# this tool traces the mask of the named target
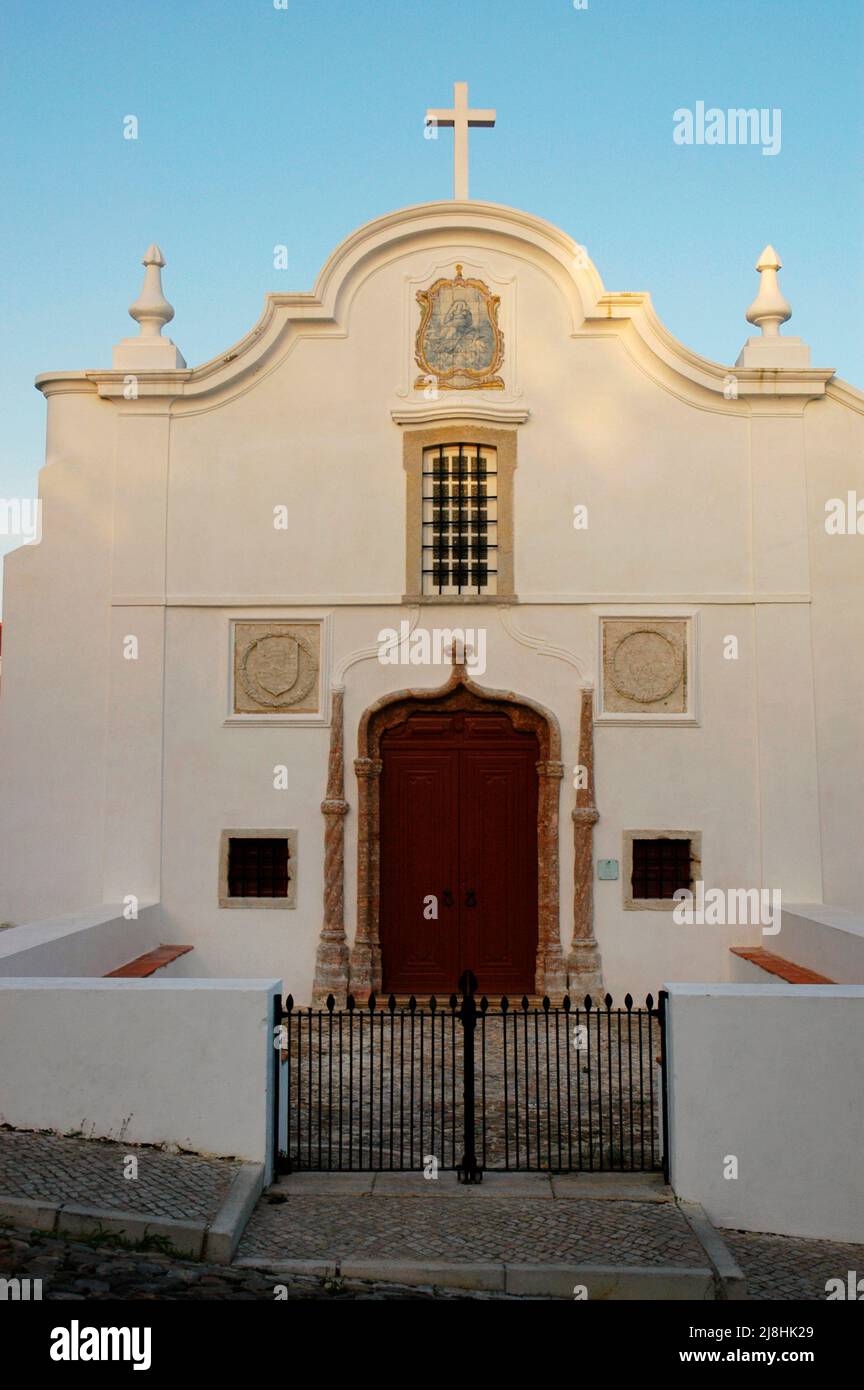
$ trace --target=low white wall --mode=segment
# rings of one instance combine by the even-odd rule
[[[278,980],[156,980],[0,979],[0,1121],[17,1128],[76,1133],[137,1143],[173,1143],[197,1152],[263,1162],[269,1166],[276,1050],[273,1046],[274,1000],[282,986]]]
[[[782,908],[781,931],[776,937],[765,939],[767,949],[829,978],[836,983],[864,984],[864,914],[822,904],[791,904]]]
[[[137,920],[123,917],[123,904],[103,904],[42,921],[30,923],[0,931],[0,977],[100,977],[160,945],[160,904],[139,904]]]
[[[744,983],[761,984],[768,983],[778,978],[771,975],[756,964],[731,952],[730,953],[730,967],[729,976],[732,983]]]
[[[852,985],[811,986],[779,984],[668,985],[669,1150],[672,1185],[680,1198],[700,1203],[718,1226],[864,1243],[864,1068],[861,1063],[864,1034],[864,987]],[[738,1160],[738,1178],[723,1177],[731,1156]]]

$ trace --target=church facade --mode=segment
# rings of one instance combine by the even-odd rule
[[[191,370],[161,332],[172,313],[161,292],[161,252],[147,252],[145,290],[133,310],[142,334],[117,346],[112,369],[44,373],[37,382],[49,405],[41,539],[6,560],[0,747],[0,916],[20,924],[103,903],[161,903],[163,940],[192,944],[182,966],[189,976],[281,977],[299,1001],[351,992],[449,993],[468,967],[488,994],[655,991],[667,980],[728,980],[731,947],[776,941],[774,920],[678,922],[674,893],[698,887],[864,910],[860,839],[864,761],[864,626],[857,496],[864,498],[864,398],[777,330],[788,314],[768,247],[751,316],[757,329],[734,368],[711,363],[672,338],[644,293],[609,293],[584,249],[559,229],[527,213],[465,198],[403,209],[362,227],[333,252],[310,294],[269,294],[261,320],[234,348]]]

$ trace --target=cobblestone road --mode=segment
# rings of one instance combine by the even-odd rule
[[[352,1283],[325,1286],[318,1278],[278,1277],[265,1266],[296,1259],[345,1260],[349,1257],[407,1261],[563,1263],[688,1267],[706,1265],[704,1251],[659,1177],[520,1178],[490,1177],[482,1189],[446,1195],[454,1175],[442,1174],[438,1184],[426,1183],[420,1174],[375,1179],[376,1186],[418,1183],[418,1195],[338,1193],[338,1184],[356,1184],[359,1179],[304,1175],[286,1182],[317,1185],[315,1191],[272,1194],[261,1199],[244,1235],[236,1258],[267,1262],[263,1269],[211,1266],[164,1255],[157,1245],[138,1251],[119,1251],[105,1238],[83,1241],[16,1230],[0,1231],[0,1277],[41,1278],[48,1298],[118,1298],[273,1299],[275,1282],[287,1285],[289,1298],[417,1298],[504,1297],[500,1295]],[[208,1219],[219,1208],[238,1165],[132,1146],[0,1129],[0,1193],[185,1219]],[[827,1280],[864,1272],[864,1245],[722,1230],[721,1237],[745,1273],[750,1300],[825,1300]],[[565,1195],[585,1183],[606,1186],[605,1201],[594,1187],[588,1196]],[[138,1159],[138,1179],[130,1182],[122,1176],[129,1155]],[[495,1192],[493,1180],[511,1190]],[[549,1196],[533,1195],[545,1184]]]
[[[857,1270],[860,1277],[864,1276],[864,1244],[846,1244],[773,1235],[728,1231],[721,1231],[722,1237],[746,1275],[749,1298],[764,1300],[817,1300],[826,1298],[826,1280],[838,1277],[846,1281],[848,1271]]]
[[[328,1283],[319,1278],[281,1275],[260,1269],[229,1268],[176,1259],[148,1251],[115,1251],[108,1243],[96,1245],[0,1228],[0,1278],[43,1279],[43,1300],[275,1300],[277,1283],[283,1287],[289,1299],[501,1299],[507,1295],[348,1281]],[[825,1280],[864,1266],[864,1247],[726,1231],[722,1236],[747,1276],[749,1300],[825,1300]]]
[[[210,1219],[218,1212],[239,1165],[229,1160],[208,1160],[194,1155],[174,1154],[156,1148],[0,1128],[0,1193],[7,1196],[40,1199],[57,1204],[68,1203],[102,1209],[115,1209],[173,1219]],[[125,1177],[128,1156],[136,1159],[137,1177]]]
[[[158,1253],[117,1251],[104,1244],[100,1246],[0,1228],[0,1278],[42,1279],[42,1300],[207,1301],[275,1301],[277,1296],[291,1300],[410,1300],[507,1299],[504,1294],[342,1280],[329,1282],[317,1277],[292,1276],[178,1260]]]

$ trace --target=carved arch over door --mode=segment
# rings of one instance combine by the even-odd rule
[[[418,712],[495,711],[506,715],[516,730],[536,733],[539,747],[537,837],[538,865],[538,945],[535,975],[536,993],[557,997],[566,993],[566,973],[560,937],[558,836],[560,785],[562,773],[560,729],[554,715],[533,701],[510,692],[485,689],[470,680],[463,665],[455,665],[449,681],[439,689],[405,689],[383,697],[365,711],[360,721],[355,769],[358,780],[358,860],[357,927],[350,963],[350,989],[357,997],[381,989],[380,902],[380,812],[381,740],[384,733]]]

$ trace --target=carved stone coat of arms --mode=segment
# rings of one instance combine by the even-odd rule
[[[457,265],[455,278],[440,278],[427,290],[418,292],[417,296],[422,312],[416,339],[415,359],[422,372],[415,385],[419,389],[435,383],[442,390],[503,389],[504,383],[498,373],[503,363],[504,341],[498,322],[499,298],[480,280],[463,278],[461,265]]]
[[[319,707],[318,679],[320,666],[320,630],[317,624],[251,621],[236,623],[234,658],[235,693],[234,713],[277,713],[282,711],[293,714],[315,712]]]

